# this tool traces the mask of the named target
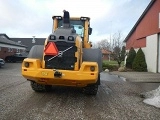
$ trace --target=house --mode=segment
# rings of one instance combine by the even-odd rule
[[[111,59],[110,56],[112,52],[108,50],[104,49],[101,50],[102,54],[102,60],[110,60]]]
[[[141,47],[145,55],[147,66],[147,68],[149,72],[160,73],[160,0],[151,0],[151,1],[145,10],[136,23],[127,36],[124,41],[126,44],[126,48],[128,51],[131,47],[135,48],[136,52]]]
[[[24,52],[26,50],[27,46],[20,44],[11,40],[11,38],[10,38],[5,34],[0,34],[0,58],[5,59],[6,56],[12,55],[18,52]]]
[[[32,46],[37,45],[44,45],[44,43],[46,39],[47,38],[35,38],[33,35],[33,38],[11,38],[12,40],[18,43],[20,43],[27,46],[26,52],[29,52],[32,47]]]

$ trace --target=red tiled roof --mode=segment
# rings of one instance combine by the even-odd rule
[[[111,54],[111,51],[103,49],[101,50],[102,52],[102,54]]]

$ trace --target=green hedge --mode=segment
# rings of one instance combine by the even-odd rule
[[[136,57],[136,52],[132,46],[129,52],[128,56],[126,60],[126,67],[132,69],[132,65],[135,57]]]
[[[118,69],[118,65],[112,65],[108,64],[105,62],[103,62],[102,65],[103,72],[106,68],[107,69],[110,71],[117,71]]]

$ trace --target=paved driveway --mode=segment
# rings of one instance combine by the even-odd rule
[[[160,83],[160,73],[156,73],[146,72],[123,72],[113,71],[115,72],[110,72],[110,74],[115,75],[119,76],[117,77],[122,77],[126,78],[126,81],[135,82],[156,82]]]
[[[144,100],[138,95],[143,92],[157,88],[160,84],[156,83],[145,83],[125,82],[119,78],[115,77],[117,76],[104,73],[101,74],[101,84],[99,87],[97,96],[89,96],[82,93],[80,89],[71,87],[53,86],[52,91],[50,92],[45,92],[37,93],[32,90],[30,86],[30,82],[23,78],[21,74],[21,63],[6,63],[5,67],[0,70],[0,120],[156,120],[160,118],[159,109],[152,106],[147,105],[142,102]]]

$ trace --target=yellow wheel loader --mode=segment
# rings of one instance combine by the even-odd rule
[[[89,41],[89,36],[92,32],[92,28],[90,28],[90,17],[70,17],[69,12],[65,11],[63,16],[53,16],[53,29],[52,33],[46,39],[44,45],[36,45],[32,47],[29,53],[27,58],[23,60],[22,67],[22,74],[24,78],[31,82],[31,86],[34,91],[38,92],[51,90],[52,86],[55,85],[66,86],[83,87],[85,94],[96,95],[98,90],[98,85],[100,85],[100,73],[102,70],[102,54],[100,50],[91,48],[91,44]]]

